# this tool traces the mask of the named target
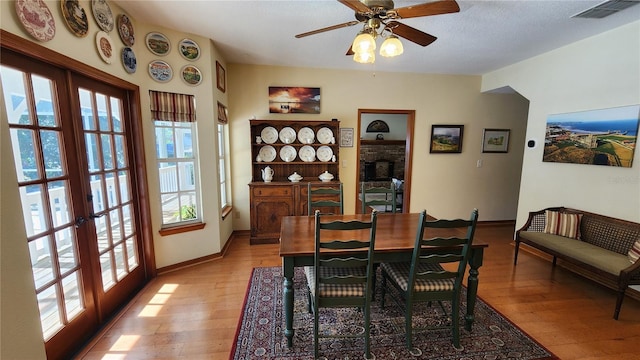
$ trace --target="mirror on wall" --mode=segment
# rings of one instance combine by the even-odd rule
[[[357,149],[359,158],[359,169],[356,176],[356,213],[362,212],[362,204],[361,183],[364,182],[365,188],[376,187],[389,187],[393,183],[396,189],[396,212],[409,212],[413,133],[415,114],[415,110],[358,109]],[[390,211],[389,207],[382,207],[377,211]]]

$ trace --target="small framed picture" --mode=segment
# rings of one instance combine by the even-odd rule
[[[340,147],[353,147],[353,144],[354,128],[340,128]]]
[[[510,134],[510,129],[484,129],[483,133],[482,150],[483,153],[507,153],[508,151],[509,138]]]
[[[221,64],[217,61],[216,62],[216,78],[217,88],[224,93],[226,90],[226,77],[225,70]]]
[[[430,153],[462,153],[462,146],[464,125],[432,125],[430,151]]]

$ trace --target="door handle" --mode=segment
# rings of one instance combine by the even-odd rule
[[[93,213],[90,213],[89,215],[89,219],[94,219],[99,218],[105,215],[104,213],[100,215],[97,215]]]
[[[75,220],[75,227],[78,228],[84,224],[89,220],[87,219],[82,216],[77,216]]]

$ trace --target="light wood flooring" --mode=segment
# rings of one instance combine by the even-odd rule
[[[80,352],[79,359],[228,359],[232,346],[250,275],[253,267],[279,266],[278,245],[249,245],[248,236],[235,237],[227,253],[223,258],[161,275],[154,279],[105,330]],[[479,296],[560,358],[569,360],[640,359],[640,352],[637,345],[640,340],[640,302],[628,297],[624,301],[619,321],[612,320],[615,301],[614,292],[582,278],[560,267],[552,268],[549,258],[521,250],[517,267],[513,265],[513,226],[478,226],[476,241],[489,243],[479,278]]]

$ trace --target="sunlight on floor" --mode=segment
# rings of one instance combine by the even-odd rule
[[[178,287],[178,284],[164,284],[152,298],[146,306],[142,310],[138,315],[140,317],[154,317],[158,315],[163,306],[168,300]]]

